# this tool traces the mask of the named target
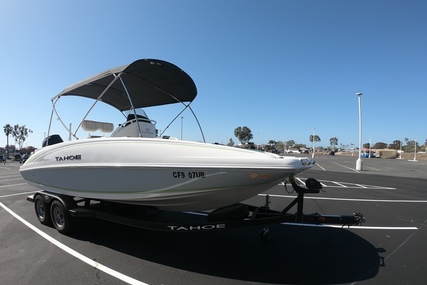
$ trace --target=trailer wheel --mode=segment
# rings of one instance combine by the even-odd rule
[[[42,196],[38,195],[37,195],[34,200],[34,204],[35,210],[36,215],[41,224],[48,225],[52,225],[52,222],[50,213],[49,208],[49,204],[44,200]]]
[[[60,201],[56,200],[52,202],[51,207],[51,219],[54,226],[58,231],[59,232],[63,234],[69,233],[71,231],[72,225],[71,218],[67,212],[64,206]]]

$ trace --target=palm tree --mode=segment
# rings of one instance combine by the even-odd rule
[[[7,157],[9,157],[9,135],[11,135],[13,131],[13,127],[10,124],[6,124],[4,127],[4,132],[7,137],[7,141],[6,150]]]

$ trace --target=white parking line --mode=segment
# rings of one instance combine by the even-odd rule
[[[317,162],[315,165],[322,169],[324,171],[326,171],[326,169],[319,164]]]
[[[334,162],[331,163],[333,163],[344,168],[357,172],[360,172],[354,168],[348,167],[338,163]]]
[[[301,178],[297,177],[296,176],[296,180],[300,182],[301,184],[305,184],[305,183]]]
[[[22,176],[18,173],[1,173],[0,176],[0,178],[9,177],[18,177],[22,178]]]
[[[0,196],[0,200],[1,198],[14,197],[12,196],[26,195],[31,194],[36,192],[38,191],[32,191],[28,192],[25,192],[10,194]]]
[[[331,182],[333,183],[344,188],[346,188],[348,187],[338,182],[334,181]]]
[[[313,197],[305,196],[304,199],[317,200],[321,200],[342,201],[363,202],[369,202],[390,203],[427,203],[427,200],[389,200],[383,199],[385,200],[377,199],[364,199],[344,198],[340,198],[320,197]],[[257,194],[260,196],[264,196],[268,195],[271,197],[288,198],[292,198],[292,199],[296,198],[296,196],[288,195],[265,194]]]
[[[376,190],[396,190],[396,188],[388,187],[384,186],[380,186],[368,185],[344,182],[331,181],[327,180],[317,180],[321,183],[322,187],[335,188],[346,188],[344,189],[353,188],[371,189]],[[304,178],[300,177],[296,179],[300,182],[300,183],[304,185],[305,183],[303,180],[308,178]],[[282,182],[277,185],[284,185],[284,183]]]
[[[147,284],[123,274],[110,268],[99,263],[83,255],[51,237],[28,222],[15,213],[7,207],[2,203],[0,201],[0,206],[21,222],[29,228],[62,250],[82,261],[89,265],[106,273],[112,276],[129,284],[147,285]]]
[[[1,181],[3,182],[6,181],[21,180],[22,180],[22,177],[18,177],[17,178],[3,179],[2,177]]]
[[[19,183],[17,184],[5,185],[1,185],[0,188],[4,188],[14,186],[25,185],[29,185],[26,183]]]
[[[345,227],[334,225],[330,225],[330,227],[337,228],[344,228],[369,230],[418,230],[418,228],[416,227],[387,227],[369,226],[343,226]]]
[[[368,226],[345,226],[335,225],[315,224],[294,223],[292,223],[286,222],[281,224],[286,225],[294,225],[298,226],[315,227],[325,227],[338,228],[353,229],[374,230],[418,230],[418,228],[416,227],[388,227]]]

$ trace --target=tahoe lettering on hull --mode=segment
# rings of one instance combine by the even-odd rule
[[[81,155],[68,155],[70,156],[55,157],[56,161],[66,161],[81,160]]]

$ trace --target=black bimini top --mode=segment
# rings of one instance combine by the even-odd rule
[[[192,102],[198,93],[196,87],[190,76],[178,67],[168,62],[155,59],[141,59],[130,64],[114,68],[108,70],[77,83],[65,89],[56,96],[52,98],[52,101],[62,96],[69,95],[80,96],[97,100],[103,94],[101,101],[110,105],[121,111],[131,110],[132,106],[129,101],[128,93],[132,101],[134,109],[139,108],[169,104],[181,102]],[[111,83],[111,87],[107,88]]]

